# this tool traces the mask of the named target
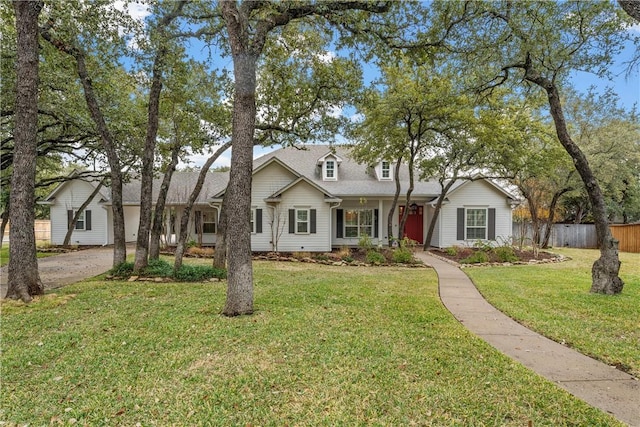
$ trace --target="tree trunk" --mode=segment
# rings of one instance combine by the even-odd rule
[[[231,142],[227,142],[218,148],[214,154],[208,158],[206,162],[203,165],[199,173],[198,178],[185,207],[182,213],[180,223],[180,232],[175,252],[174,269],[177,270],[181,267],[186,246],[186,240],[188,236],[189,229],[188,231],[189,218],[194,204],[200,193],[207,175],[212,165],[232,144]]]
[[[227,296],[223,314],[230,316],[249,314],[253,313],[253,271],[252,266],[250,216],[251,204],[252,164],[256,111],[256,74],[258,54],[262,46],[257,46],[257,51],[251,49],[247,39],[248,23],[245,16],[241,16],[234,2],[223,2],[222,7],[222,14],[226,23],[233,60],[235,83],[232,126],[232,152],[229,184],[225,192],[227,215],[226,234],[234,237],[227,240],[228,258]]]
[[[37,146],[38,96],[38,17],[43,6],[42,1],[15,1],[14,5],[16,17],[17,45],[16,60],[16,88],[13,173],[11,179],[10,208],[10,256],[8,270],[8,289],[6,298],[19,299],[27,303],[31,301],[33,296],[44,294],[44,288],[39,276],[36,249],[34,225],[35,217],[35,189]]]
[[[413,165],[414,155],[413,152],[410,158],[408,166],[409,170],[409,187],[406,193],[406,198],[404,211],[399,226],[398,238],[401,240],[404,238],[404,229],[409,213],[409,207],[411,199],[411,195],[413,191],[414,187],[414,176]]]
[[[395,191],[394,196],[388,216],[388,223],[387,227],[388,239],[388,243],[390,247],[393,245],[394,236],[393,235],[393,221],[395,213],[401,190],[400,175],[400,169],[402,162],[402,155],[397,160],[394,172],[395,187]]]
[[[0,225],[0,248],[2,248],[5,232],[6,234],[6,229],[9,219],[9,206],[8,204],[5,210],[4,210],[0,216],[1,220]]]
[[[117,266],[126,261],[126,245],[124,211],[122,202],[123,178],[120,161],[116,148],[115,142],[100,108],[86,65],[84,52],[75,46],[69,45],[58,39],[54,39],[48,28],[40,30],[42,37],[59,50],[72,56],[76,61],[78,75],[83,88],[86,103],[92,118],[101,137],[101,143],[105,151],[109,165],[111,182],[111,196],[113,217],[114,239],[114,248],[113,267]]]
[[[219,215],[218,226],[217,231],[216,244],[213,261],[213,266],[222,269],[226,269],[227,267],[227,213],[226,192],[225,194]]]
[[[598,244],[601,255],[599,259],[594,262],[592,269],[592,280],[591,293],[616,294],[622,292],[624,284],[619,275],[620,263],[618,253],[618,242],[611,234],[609,227],[603,194],[584,154],[571,138],[568,131],[562,108],[559,94],[557,88],[553,82],[543,77],[528,65],[524,78],[544,88],[547,93],[551,113],[559,140],[574,162],[576,168],[584,184],[591,203],[595,224]]]
[[[147,128],[142,160],[140,206],[140,215],[134,264],[134,272],[138,272],[147,266],[148,260],[152,205],[153,171],[157,133],[159,125],[159,117],[160,95],[162,90],[163,71],[168,50],[165,38],[168,26],[181,12],[187,0],[181,0],[175,4],[172,12],[163,17],[156,28],[160,45],[157,48],[152,70],[152,79],[149,97]]]
[[[156,202],[151,230],[151,234],[149,248],[149,259],[158,259],[160,251],[160,238],[162,231],[166,199],[173,173],[174,173],[179,161],[179,154],[181,146],[177,143],[172,147],[171,156],[171,160],[166,169]]]
[[[77,210],[73,216],[72,220],[68,225],[68,229],[65,235],[63,242],[63,246],[68,246],[77,222],[79,218],[81,213],[84,212],[87,207],[99,192],[105,182],[105,178],[103,178],[96,187],[90,195]]]
[[[555,213],[556,207],[562,195],[571,190],[570,188],[565,188],[553,194],[552,200],[549,207],[549,213],[548,217],[546,221],[546,226],[544,235],[541,244],[541,248],[548,248],[551,235],[551,233],[555,218]]]
[[[425,241],[423,245],[423,250],[428,250],[434,233],[436,223],[443,203],[449,190],[458,179],[451,179],[444,187],[441,182],[441,192],[437,200],[434,210],[432,218],[430,220],[427,235]]]

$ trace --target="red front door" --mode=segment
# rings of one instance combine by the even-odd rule
[[[409,213],[405,225],[403,234],[407,237],[418,242],[419,244],[423,244],[423,206],[414,205],[409,207]],[[400,205],[399,212],[399,222],[401,221],[404,211],[405,207]]]

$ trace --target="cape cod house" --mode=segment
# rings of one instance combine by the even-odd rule
[[[251,220],[253,251],[326,251],[343,246],[356,246],[363,236],[371,237],[373,244],[388,245],[388,216],[396,187],[394,180],[394,164],[384,160],[373,166],[359,164],[350,157],[348,149],[340,146],[312,145],[303,148],[282,148],[254,160]],[[491,241],[510,238],[512,234],[512,206],[517,199],[503,188],[488,179],[460,181],[449,191],[437,221],[431,245],[438,247],[469,244],[478,240]],[[392,222],[393,232],[397,237],[400,217],[406,208],[410,211],[405,226],[405,235],[419,243],[423,243],[440,189],[436,181],[416,181],[410,204],[406,204],[404,194],[408,184],[408,173],[405,166],[400,172],[401,195]],[[189,227],[191,239],[204,245],[215,245],[218,215],[228,178],[227,172],[210,172],[194,208]],[[77,179],[63,183],[41,202],[51,206],[51,244],[62,244],[71,217],[98,184]],[[81,245],[113,244],[112,214],[109,188],[103,188],[90,204],[73,231],[71,243]],[[166,203],[165,242],[174,244],[181,212],[197,177],[196,172],[175,172]],[[135,241],[139,217],[140,183],[133,181],[125,185],[123,198],[127,241]],[[154,194],[159,186],[159,179],[154,185]]]

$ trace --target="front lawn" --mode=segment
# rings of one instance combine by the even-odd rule
[[[594,250],[560,248],[552,251],[571,257],[572,260],[560,263],[530,266],[492,267],[476,267],[465,269],[481,292],[492,304],[511,317],[552,339],[566,344],[582,352],[640,377],[640,254],[620,253],[622,264],[620,277],[625,281],[623,294],[614,296],[590,294],[591,276],[591,266],[600,253]]]
[[[298,425],[431,425],[436,426],[621,425],[606,414],[589,406],[506,357],[469,333],[444,308],[438,298],[436,274],[430,269],[343,267],[296,263],[255,262],[255,315],[229,319],[218,314],[225,300],[223,283],[150,283],[91,280],[60,289],[28,305],[6,301],[2,308],[2,391],[0,399],[0,419],[9,423],[39,425],[76,423],[80,425]]]
[[[3,266],[8,264],[9,260],[9,244],[3,244],[1,249],[0,247],[0,266]],[[56,253],[51,253],[47,252],[37,251],[36,256],[38,257],[36,258],[41,258],[56,255]]]

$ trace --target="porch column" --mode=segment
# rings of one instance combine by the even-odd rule
[[[383,240],[384,232],[384,227],[383,220],[384,216],[383,211],[383,206],[384,204],[382,199],[381,198],[378,202],[378,243],[380,244],[384,244]]]

